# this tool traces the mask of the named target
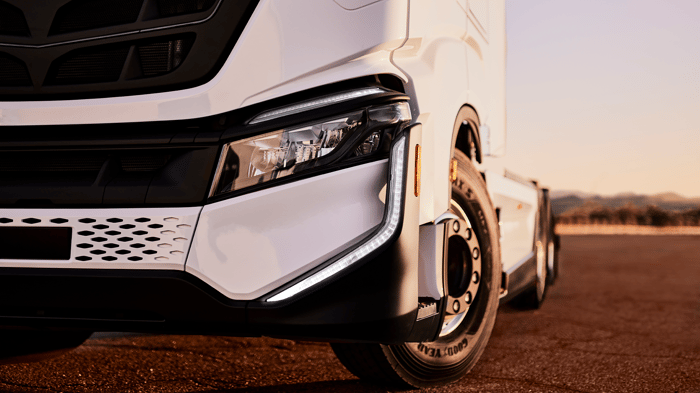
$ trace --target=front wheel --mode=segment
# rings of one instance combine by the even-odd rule
[[[0,333],[0,365],[19,363],[37,362],[59,356],[81,345],[84,341],[88,339],[92,333],[84,331],[55,331],[33,330],[5,330]]]
[[[483,180],[466,155],[457,150],[454,155],[457,162],[457,175],[452,187],[451,212],[459,218],[446,222],[445,246],[447,254],[447,264],[445,281],[447,285],[446,309],[439,338],[435,342],[415,343],[406,343],[399,345],[363,344],[332,344],[332,348],[343,365],[354,374],[363,379],[378,383],[404,387],[430,387],[456,381],[473,368],[484,350],[495,322],[500,288],[501,268],[498,227],[497,219]]]

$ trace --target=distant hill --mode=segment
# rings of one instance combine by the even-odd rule
[[[617,208],[628,205],[632,205],[639,208],[644,208],[648,206],[656,206],[664,210],[680,212],[700,207],[700,198],[687,198],[672,192],[664,193],[653,195],[640,195],[632,193],[624,193],[611,196],[603,196],[576,191],[571,191],[559,190],[561,191],[551,191],[553,211],[555,215],[559,215],[569,210],[583,206],[584,204],[595,205],[612,208]]]

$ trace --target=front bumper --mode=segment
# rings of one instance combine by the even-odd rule
[[[166,233],[174,238],[167,243],[161,239],[149,243],[149,247],[160,250],[159,244],[180,244],[181,250],[168,250],[167,255],[181,256],[191,249],[184,265],[154,257],[145,262],[124,260],[69,261],[60,269],[53,262],[23,261],[3,261],[0,270],[0,325],[7,327],[31,327],[237,335],[268,335],[311,339],[392,343],[428,339],[434,335],[434,329],[425,327],[432,319],[415,323],[418,305],[418,200],[411,191],[414,173],[415,149],[408,148],[404,183],[403,213],[396,232],[387,242],[361,260],[310,290],[281,302],[265,302],[263,295],[323,265],[329,254],[338,253],[339,248],[355,247],[378,223],[360,218],[357,225],[345,227],[340,245],[321,232],[333,233],[312,220],[302,219],[310,208],[316,208],[324,196],[318,195],[316,203],[296,205],[300,215],[284,214],[286,221],[260,220],[245,202],[257,200],[274,212],[276,196],[270,190],[263,198],[239,197],[228,212],[243,211],[250,217],[249,226],[244,228],[245,220],[230,221],[233,217],[211,208],[210,224],[202,225],[208,210],[187,212],[181,215],[159,214],[161,221],[172,224],[174,228],[150,228],[159,231],[190,230],[192,220],[198,223],[193,233]],[[266,259],[254,253],[271,253],[269,249],[236,241],[246,229],[252,235],[265,226],[272,231],[295,232],[309,241],[295,237],[285,243],[283,235],[270,244],[276,257]],[[407,146],[414,146],[420,139],[420,125],[404,131],[409,138]],[[110,221],[114,213],[101,216],[106,225],[130,225]],[[376,184],[361,191],[369,195],[377,191]],[[315,247],[313,241],[322,239],[323,247]],[[293,188],[295,182],[278,188]],[[306,181],[322,181],[321,176]],[[270,266],[269,261],[285,261]],[[372,164],[376,171],[381,162]]]

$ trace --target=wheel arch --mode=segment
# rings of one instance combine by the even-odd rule
[[[457,113],[453,130],[451,157],[454,155],[454,149],[458,149],[468,156],[470,159],[475,160],[480,163],[482,162],[482,156],[481,139],[479,129],[479,117],[477,112],[474,107],[468,104],[464,104]]]

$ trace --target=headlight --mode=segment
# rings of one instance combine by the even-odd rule
[[[327,166],[340,161],[371,155],[386,149],[399,125],[411,120],[409,107],[406,101],[352,112],[308,124],[283,129],[228,143],[223,148],[210,194],[210,197],[234,191],[273,180]]]

